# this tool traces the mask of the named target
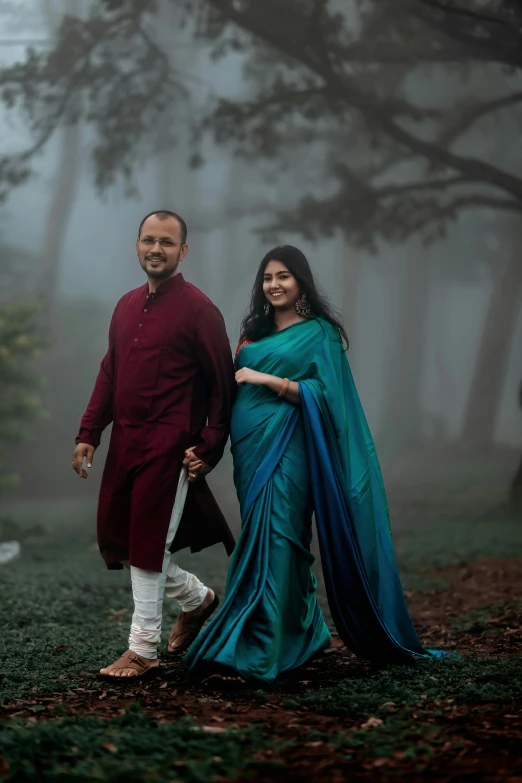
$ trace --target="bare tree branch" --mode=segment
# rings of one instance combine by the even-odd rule
[[[465,209],[488,208],[486,209],[498,210],[522,214],[522,206],[518,201],[511,199],[497,199],[492,197],[477,195],[470,195],[456,198],[448,204],[444,205],[431,205],[429,221],[425,220],[420,220],[410,225],[410,229],[414,232],[425,227],[428,222],[444,219],[456,219],[461,211]]]
[[[411,152],[437,165],[452,168],[473,181],[484,182],[501,189],[522,200],[522,180],[480,159],[458,155],[434,142],[426,140],[398,124],[391,111],[390,103],[382,105],[376,100],[370,100],[367,95],[360,93],[352,80],[344,74],[340,75],[309,54],[306,47],[302,47],[297,37],[290,40],[286,36],[283,41],[278,34],[278,30],[263,23],[264,16],[247,13],[237,10],[233,0],[208,0],[211,4],[239,26],[270,44],[286,57],[290,56],[322,80],[326,88],[339,100],[361,113],[369,125],[384,133],[398,143],[405,146]]]
[[[376,191],[380,197],[384,196],[404,194],[412,192],[431,191],[446,190],[457,185],[469,184],[469,180],[461,176],[457,176],[440,180],[436,180],[425,179],[414,182],[409,182],[399,185],[382,186]]]
[[[456,120],[450,123],[439,138],[440,143],[447,148],[453,141],[467,131],[476,122],[486,116],[506,107],[522,102],[522,90],[502,97],[489,101],[473,105],[464,110]]]
[[[506,0],[497,3],[497,15],[489,14],[482,10],[476,7],[472,9],[468,4],[464,5],[460,4],[454,0],[417,0],[422,4],[428,7],[456,16],[464,17],[473,21],[504,28],[512,29],[514,21],[515,6],[511,4],[509,9]]]
[[[522,67],[521,46],[522,41],[521,16],[520,10],[516,11],[514,5],[510,5],[506,14],[506,0],[499,4],[497,15],[490,15],[463,5],[456,0],[413,0],[412,12],[433,28],[439,31],[448,39],[452,39],[464,46],[467,52],[473,51],[484,60],[497,60],[518,69]]]
[[[133,114],[136,130],[148,107],[170,88],[183,92],[183,86],[171,78],[169,59],[150,37],[140,23],[140,14],[134,5],[131,9],[107,16],[102,25],[98,19],[83,20],[72,17],[65,17],[59,32],[57,49],[45,54],[30,53],[26,62],[0,70],[0,86],[4,91],[4,99],[13,105],[18,101],[26,111],[35,137],[35,142],[22,152],[0,157],[0,197],[4,197],[8,188],[24,181],[30,173],[30,161],[44,147],[65,117],[70,121],[76,120],[77,108],[72,105],[73,97],[82,90],[92,91],[86,111],[88,120],[93,124],[97,123],[103,140],[101,145],[94,149],[93,155],[97,168],[96,182],[102,188],[113,180],[115,168],[120,162],[122,175],[129,179],[132,167],[124,162],[125,156],[129,157],[140,135],[122,144],[126,131],[120,132],[111,115],[119,104],[133,97],[118,88],[118,82],[125,82],[128,91],[132,89],[133,80],[151,80],[150,89],[140,89],[140,100]],[[138,56],[134,70],[125,70],[117,58],[106,68],[108,50],[116,36],[141,41],[147,48],[141,60]],[[97,100],[115,90],[115,99],[108,98],[107,107],[102,100],[99,109],[92,108],[92,93],[98,83]],[[110,148],[111,165],[107,166],[105,146]],[[122,60],[123,65],[128,66],[128,61]],[[44,88],[39,91],[39,81]],[[142,68],[145,61],[148,69]]]
[[[466,104],[455,113],[447,107],[434,109],[406,85],[410,74],[423,78],[423,64],[459,63],[445,72],[462,77],[469,62],[486,73],[500,73],[497,65],[487,71],[489,64],[520,64],[516,17],[504,17],[501,25],[451,12],[451,8],[474,8],[467,0],[406,0],[393,6],[376,3],[357,34],[326,0],[263,0],[170,0],[175,8],[196,19],[197,37],[213,47],[216,57],[237,48],[244,53],[251,89],[248,100],[223,100],[212,105],[204,121],[194,120],[196,140],[209,128],[219,143],[234,142],[240,155],[281,161],[281,168],[300,164],[301,149],[308,145],[310,177],[303,184],[308,191],[318,179],[341,187],[334,200],[310,201],[328,231],[351,215],[350,230],[369,244],[379,235],[404,238],[413,231],[453,219],[456,210],[474,207],[519,211],[522,200],[522,179],[500,154],[501,166],[484,154],[457,151],[452,145],[483,118],[519,106],[522,93],[512,87],[491,100]],[[78,39],[77,45],[62,34],[59,47],[50,53],[30,53],[26,63],[0,72],[5,102],[26,109],[35,138],[34,144],[16,158],[0,157],[0,182],[9,187],[28,177],[31,158],[42,148],[68,110],[74,90],[85,91],[85,118],[97,132],[94,153],[96,181],[100,189],[112,183],[116,175],[129,179],[145,143],[154,151],[157,138],[153,125],[143,119],[148,105],[168,113],[165,91],[182,88],[179,70],[171,74],[168,55],[150,31],[144,14],[155,9],[154,0],[105,0],[100,12],[78,28],[68,28]],[[303,220],[302,205],[295,206],[294,220]],[[442,73],[438,66],[429,72]]]

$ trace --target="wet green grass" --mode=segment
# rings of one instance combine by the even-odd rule
[[[22,558],[0,570],[0,628],[0,658],[2,665],[0,687],[0,703],[31,693],[69,689],[114,660],[126,649],[132,609],[129,574],[127,570],[107,572],[91,537],[79,534],[74,538],[30,537],[22,541]],[[217,547],[207,553],[203,575],[223,594],[228,559],[223,549]],[[179,610],[173,602],[165,601],[164,622],[165,640]],[[89,687],[100,688],[99,682],[89,680]],[[186,563],[193,558],[186,556],[179,561]]]
[[[22,556],[18,561],[0,569],[0,605],[2,678],[0,682],[0,700],[9,700],[27,693],[70,688],[75,679],[95,672],[126,650],[132,607],[128,570],[107,572],[99,555],[94,539],[92,516],[77,513],[54,524],[42,508],[37,520],[26,514],[21,521],[0,520],[0,539],[16,537],[22,541]],[[451,507],[434,503],[427,514],[420,516],[414,495],[411,506],[402,502],[395,504],[396,517],[404,509],[394,535],[405,589],[423,590],[444,588],[444,580],[432,570],[436,565],[473,560],[478,556],[522,556],[522,524],[506,515],[500,506],[488,515],[483,515],[484,504],[474,497],[468,500],[457,495]],[[221,545],[194,555],[181,553],[178,560],[182,566],[193,570],[223,596],[228,559]],[[165,600],[164,634],[166,638],[177,613],[177,605]],[[319,599],[330,621],[318,562]]]
[[[132,606],[128,571],[107,572],[95,546],[92,508],[82,510],[80,505],[71,507],[58,521],[43,505],[36,514],[27,510],[13,521],[0,521],[0,540],[15,537],[22,541],[22,558],[0,571],[0,702],[4,704],[34,695],[36,716],[39,712],[38,693],[74,690],[77,686],[96,695],[104,686],[92,675],[126,649]],[[220,776],[243,779],[253,772],[256,752],[273,746],[273,740],[264,736],[260,726],[217,735],[198,732],[189,718],[163,724],[145,713],[133,710],[112,720],[66,714],[50,722],[14,718],[5,724],[0,735],[0,758],[8,759],[9,767],[0,770],[7,781],[37,780],[172,781],[209,781]],[[464,658],[419,662],[412,666],[392,667],[344,677],[332,688],[325,687],[285,699],[287,709],[304,708],[318,714],[338,716],[351,730],[328,738],[318,733],[309,738],[339,747],[347,758],[408,758],[424,769],[445,745],[443,726],[449,706],[500,702],[509,714],[512,704],[522,699],[522,667],[520,657]],[[472,561],[478,557],[522,557],[522,523],[505,513],[500,492],[490,490],[479,475],[465,490],[457,483],[431,495],[423,485],[390,493],[394,539],[406,590],[444,589],[444,579],[432,570],[441,565]],[[228,559],[220,545],[195,556],[181,554],[179,562],[223,594]],[[492,612],[502,613],[504,607],[495,605],[452,619],[455,630],[467,632],[485,624]],[[165,639],[177,613],[177,606],[165,601]],[[321,578],[318,597],[329,618]],[[363,727],[369,716],[377,723]]]
[[[175,780],[190,783],[202,783],[226,775],[229,780],[247,776],[254,765],[258,766],[254,755],[267,749],[281,751],[286,744],[262,737],[262,727],[252,726],[245,729],[233,728],[218,734],[207,733],[188,716],[176,722],[160,723],[139,710],[132,710],[109,721],[87,716],[81,717],[65,717],[57,721],[28,724],[26,720],[12,719],[0,734],[0,758],[8,759],[5,779],[17,783],[24,781],[102,781],[134,783],[141,781],[152,783]]]
[[[512,601],[504,602],[496,602],[488,606],[471,610],[453,618],[449,618],[448,623],[455,631],[462,633],[478,633],[483,632],[496,633],[495,625],[497,621],[501,622],[503,618],[508,618],[510,613],[522,609],[522,596]]]
[[[506,723],[506,713],[519,712],[522,702],[522,657],[500,658],[483,658],[470,656],[465,658],[450,657],[435,661],[421,661],[412,666],[390,667],[380,672],[361,677],[346,677],[333,688],[326,688],[286,702],[288,708],[306,708],[320,714],[339,716],[340,722],[349,721],[346,731],[333,736],[316,731],[314,738],[341,749],[345,759],[367,764],[378,758],[382,764],[399,760],[417,772],[429,769],[431,762],[438,763],[445,754],[457,755],[465,746],[464,736],[481,727],[486,719],[481,712],[486,705],[497,715],[500,731]],[[475,716],[458,720],[459,713]]]
[[[353,718],[371,715],[383,718],[404,708],[410,709],[431,707],[434,715],[441,714],[445,702],[464,704],[484,700],[508,701],[522,699],[522,658],[518,656],[507,658],[490,658],[449,656],[443,659],[419,661],[410,666],[391,666],[373,674],[354,677],[348,675],[332,688],[323,688],[296,699],[287,700],[287,706],[307,706],[323,714],[339,715]]]

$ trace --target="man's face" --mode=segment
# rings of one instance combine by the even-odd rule
[[[149,278],[153,280],[165,280],[177,274],[179,264],[186,254],[188,247],[183,241],[181,226],[175,218],[171,217],[162,220],[153,214],[145,222],[142,227],[140,236],[137,241],[136,245],[139,261],[141,266]]]

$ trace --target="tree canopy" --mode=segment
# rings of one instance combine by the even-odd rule
[[[236,97],[214,95],[205,112],[192,115],[195,161],[199,155],[198,142],[207,133],[245,158],[290,170],[295,177],[296,199],[270,221],[270,230],[282,225],[310,236],[341,230],[352,243],[372,248],[379,238],[398,242],[416,234],[435,240],[463,210],[485,209],[518,214],[522,209],[522,177],[517,174],[521,153],[517,147],[502,142],[520,128],[522,93],[522,9],[516,0],[483,4],[475,0],[403,0],[391,3],[354,0],[351,5],[319,0],[200,0],[175,3],[176,26],[171,38],[187,37],[219,59],[232,50],[242,56],[245,89]],[[157,40],[158,4],[149,0],[105,0],[94,7],[89,18],[65,17],[56,42],[49,50],[28,49],[26,60],[0,72],[0,92],[8,108],[21,110],[27,118],[35,141],[26,149],[0,158],[0,193],[27,180],[34,159],[61,122],[83,119],[96,131],[92,154],[95,181],[102,190],[121,177],[131,186],[134,166],[158,146],[157,115],[167,116],[173,143],[180,128],[181,106],[190,107],[190,84]]]

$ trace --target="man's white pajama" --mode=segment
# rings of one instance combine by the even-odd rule
[[[180,568],[173,560],[169,548],[176,534],[182,515],[188,488],[188,472],[183,468],[181,472],[168,530],[161,573],[143,570],[130,565],[131,578],[134,602],[134,609],[129,640],[129,649],[149,659],[155,659],[157,655],[157,647],[161,638],[162,615],[164,595],[177,600],[185,613],[198,608],[206,597],[208,588],[194,575]]]

